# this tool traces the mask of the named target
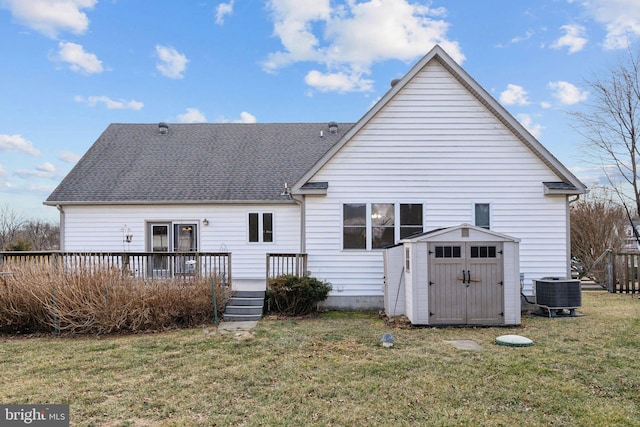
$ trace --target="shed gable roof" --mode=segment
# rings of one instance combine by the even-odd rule
[[[157,124],[111,124],[48,198],[45,204],[126,203],[198,203],[222,201],[229,202],[265,201],[270,202],[290,202],[289,197],[282,195],[285,183],[294,183],[328,150],[332,147],[352,124],[338,124],[338,134],[329,133],[327,123],[290,123],[248,124],[221,123],[215,124],[170,124],[167,134],[161,134]]]
[[[583,194],[586,190],[586,186],[558,160],[517,120],[438,45],[436,46],[414,65],[410,71],[394,83],[389,91],[326,153],[292,187],[292,193],[299,192],[308,181],[312,180],[314,176],[326,164],[360,131],[419,73],[432,61],[437,61],[478,100],[536,156],[555,174],[563,185],[556,185],[553,191],[547,194]]]
[[[426,232],[413,235],[401,240],[401,243],[410,242],[449,241],[447,240],[456,241],[460,240],[461,233],[464,229],[467,236],[465,239],[469,241],[480,240],[484,240],[520,242],[520,239],[508,235],[469,224],[464,223],[459,225],[450,227],[434,229]]]

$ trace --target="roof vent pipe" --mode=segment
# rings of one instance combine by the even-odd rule
[[[332,134],[337,134],[338,132],[338,125],[337,123],[332,121],[328,123],[329,133]]]
[[[169,126],[168,124],[164,122],[161,122],[158,124],[159,134],[164,135],[168,134]]]

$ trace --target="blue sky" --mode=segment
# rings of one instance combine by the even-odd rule
[[[604,72],[640,40],[640,1],[636,0],[346,0],[228,0],[224,1],[132,0],[0,0],[0,189],[0,206],[6,206],[28,218],[57,220],[56,208],[42,206],[43,201],[110,123],[205,122],[303,122],[356,121],[388,90],[390,80],[400,77],[437,42],[587,185],[598,181],[600,174],[585,162],[581,137],[574,132],[568,111],[578,110],[590,99],[584,81]]]

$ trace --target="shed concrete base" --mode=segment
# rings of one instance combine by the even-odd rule
[[[381,310],[384,306],[384,296],[329,296],[324,302],[320,304],[320,309],[325,310],[355,310],[359,311],[374,310]]]

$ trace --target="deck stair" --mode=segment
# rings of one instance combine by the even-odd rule
[[[236,291],[227,304],[223,316],[223,321],[256,321],[261,319],[263,311],[265,295],[265,291]]]

